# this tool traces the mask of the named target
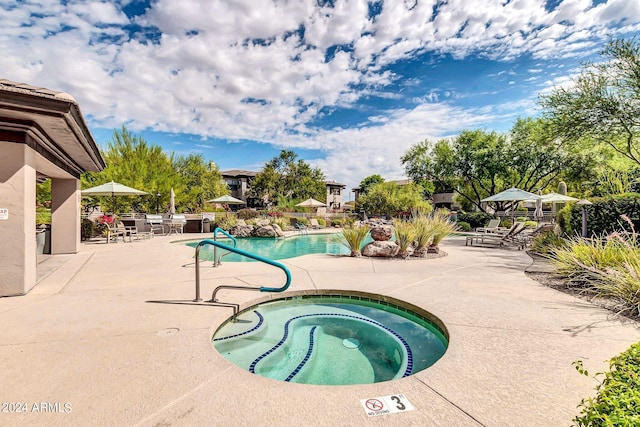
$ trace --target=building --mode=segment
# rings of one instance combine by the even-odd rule
[[[0,282],[0,296],[24,295],[37,284],[36,210],[36,182],[51,179],[51,217],[50,242],[51,254],[74,254],[80,250],[80,203],[81,199],[80,176],[84,171],[99,171],[105,168],[105,163],[74,98],[65,93],[31,85],[0,79],[0,184],[0,233],[3,243],[0,247],[0,263],[2,274]]]
[[[245,201],[248,208],[259,208],[263,206],[263,200],[256,198],[250,198],[249,193],[251,183],[256,176],[258,172],[238,169],[220,171],[223,180],[227,185],[233,197]],[[344,200],[343,196],[346,185],[331,180],[325,181],[326,187],[326,198],[325,202],[330,209],[338,210],[344,208]]]
[[[344,191],[347,185],[331,180],[329,181],[325,181],[327,192],[326,200],[325,202],[329,209],[338,210],[344,209]]]
[[[244,201],[247,203],[247,207],[262,207],[262,200],[249,197],[248,192],[252,181],[258,172],[236,169],[220,171],[223,180],[227,185],[231,192],[231,196]]]

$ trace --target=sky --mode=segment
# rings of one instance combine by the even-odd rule
[[[98,145],[105,148],[115,130],[122,127],[175,154],[202,153],[206,160],[214,161],[220,169],[260,170],[266,162],[277,156],[283,148],[292,150],[304,161],[322,170],[328,180],[342,182],[349,190],[374,173],[390,181],[406,177],[400,158],[415,143],[452,136],[467,128],[507,132],[518,117],[538,116],[538,95],[571,81],[586,60],[599,61],[599,53],[610,38],[629,38],[640,33],[640,0],[287,0],[228,0],[16,1],[0,0],[0,77],[69,93],[76,99]]]

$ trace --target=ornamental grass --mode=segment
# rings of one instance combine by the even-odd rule
[[[349,249],[351,257],[360,257],[362,244],[368,236],[371,227],[364,225],[359,226],[355,226],[346,228],[343,229],[339,238],[340,243]]]

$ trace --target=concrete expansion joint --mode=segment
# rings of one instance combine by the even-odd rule
[[[451,406],[463,414],[471,420],[480,426],[485,427],[487,426],[479,420],[461,407],[429,385],[424,381],[414,376],[411,378],[413,379],[434,393]]]

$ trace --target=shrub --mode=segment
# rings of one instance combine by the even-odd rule
[[[51,212],[49,208],[41,207],[36,207],[36,225],[45,224],[51,224]]]
[[[229,231],[232,227],[236,225],[238,221],[236,217],[231,215],[227,215],[225,216],[220,218],[218,222],[217,226],[226,231]]]
[[[299,224],[306,226],[309,226],[309,220],[307,218],[301,217],[300,218],[296,218],[296,222]]]
[[[463,221],[459,221],[458,220],[457,225],[460,231],[467,232],[469,232],[471,229],[471,225],[468,223]]]
[[[605,374],[605,379],[597,388],[597,394],[595,398],[590,398],[581,402],[582,409],[579,416],[573,418],[578,426],[623,426],[635,426],[640,425],[640,343],[636,343],[623,353],[610,360],[610,371]],[[581,371],[581,365],[578,365],[578,370],[588,375],[587,371]]]
[[[547,255],[551,253],[555,249],[564,247],[567,241],[552,231],[548,231],[537,236],[533,241],[531,247],[532,251],[536,252],[540,254]]]
[[[634,193],[628,193],[623,195],[611,196],[591,199],[592,205],[586,205],[588,231],[590,236],[597,236],[623,230],[630,231],[630,226],[620,219],[622,214],[628,216],[636,229],[640,229],[640,194]],[[563,229],[567,231],[565,220],[568,220],[571,230],[582,230],[582,206],[574,204],[567,206],[570,210],[569,218],[563,218]]]
[[[242,209],[237,211],[236,215],[238,219],[246,220],[258,218],[260,216],[259,212],[253,209]]]
[[[408,249],[412,244],[416,236],[414,224],[406,220],[394,220],[394,227],[395,241],[399,248],[398,256],[405,258],[408,256]]]
[[[457,215],[459,222],[465,222],[469,224],[471,228],[476,228],[485,226],[493,216],[484,212],[473,212],[469,213],[463,212],[459,212]]]
[[[537,221],[533,221],[527,220],[529,221],[524,221],[524,226],[527,228],[535,228],[538,226],[538,222]]]
[[[93,237],[95,230],[95,226],[94,222],[87,218],[83,218],[81,224],[81,239],[83,240],[87,240]]]
[[[369,226],[364,225],[357,227],[351,227],[343,229],[340,238],[340,242],[345,246],[351,251],[350,256],[353,257],[357,257],[361,256],[361,248],[362,244],[368,235],[370,230]]]
[[[509,228],[513,226],[513,221],[510,219],[502,219],[500,222],[499,226],[502,227]]]
[[[316,218],[319,225],[324,228],[325,226],[326,228],[326,220],[323,218]]]

